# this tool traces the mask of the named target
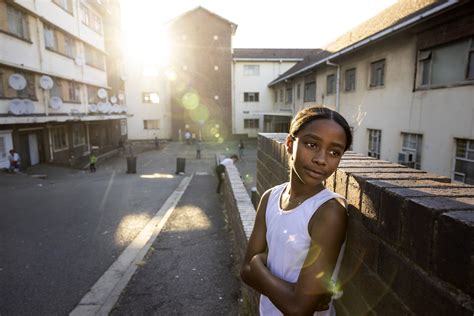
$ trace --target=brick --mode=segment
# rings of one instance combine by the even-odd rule
[[[335,301],[336,312],[338,316],[340,315],[349,316],[360,316],[373,315],[375,314],[371,311],[371,307],[365,302],[360,294],[358,289],[350,283],[345,286],[344,293],[341,299]]]
[[[348,173],[375,173],[379,174],[388,173],[398,173],[421,174],[425,174],[426,172],[420,170],[407,168],[405,167],[390,167],[392,168],[384,167],[386,168],[369,166],[370,167],[364,168],[344,168],[344,171]]]
[[[437,175],[426,173],[377,173],[357,171],[358,172],[350,172],[355,177],[362,177],[368,180],[418,180],[416,179],[425,180],[432,180],[447,183],[451,182],[449,178]]]
[[[474,187],[460,187],[462,188],[451,187],[428,187],[406,188],[393,188],[391,191],[407,197],[435,196],[444,197],[474,197]]]
[[[435,226],[436,231],[433,248],[432,268],[439,276],[455,285],[470,295],[474,297],[474,211],[455,211],[443,214],[439,217]]]
[[[429,260],[432,252],[435,220],[443,213],[462,208],[463,203],[448,198],[436,197],[425,197],[421,198],[414,198],[407,201],[402,210],[402,227],[401,236],[403,252],[425,269],[429,269],[430,264]],[[469,206],[474,210],[474,206]]]
[[[365,183],[353,177],[349,176],[348,180],[347,193],[347,200],[348,204],[352,205],[357,208],[360,209],[361,201],[362,188],[364,184]]]
[[[377,261],[378,255],[378,250],[379,246],[378,237],[366,229],[359,220],[350,218],[348,226],[346,245],[346,250],[358,258],[368,266],[371,270],[376,270]]]
[[[378,231],[379,211],[380,207],[380,198],[382,190],[382,187],[378,185],[374,185],[371,181],[365,181],[363,189],[361,199],[361,205],[360,210],[363,217],[363,222],[366,227],[373,232]]]
[[[348,177],[347,173],[343,170],[341,169],[337,169],[335,175],[335,192],[339,194],[344,197],[348,196],[347,195],[347,188],[348,182],[347,177]]]
[[[325,187],[329,190],[334,191],[335,174],[334,172],[331,176],[326,179],[325,183]]]
[[[381,237],[392,242],[394,244],[398,246],[400,243],[401,219],[401,214],[402,206],[404,201],[403,197],[393,193],[383,190],[380,195],[379,218],[379,224],[378,226]]]

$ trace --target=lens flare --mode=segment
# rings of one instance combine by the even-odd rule
[[[217,129],[215,128],[211,128],[210,131],[212,135],[218,134],[217,133]]]
[[[172,69],[167,69],[165,72],[165,74],[166,78],[170,81],[175,81],[177,79],[177,75],[175,71]]]
[[[206,122],[209,117],[209,113],[207,107],[201,104],[196,108],[190,111],[190,116],[193,121],[201,124],[205,124],[203,123]]]
[[[218,140],[218,143],[222,144],[224,142],[224,138],[220,137]]]
[[[218,134],[217,132],[214,136],[217,138],[221,137],[220,136],[219,132]]]
[[[182,98],[182,104],[185,108],[189,110],[193,110],[197,108],[199,105],[199,97],[196,93],[192,92],[186,92]]]

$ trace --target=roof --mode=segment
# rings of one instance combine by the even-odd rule
[[[233,57],[235,59],[296,59],[303,60],[303,58],[315,50],[313,49],[272,49],[250,48],[234,48]]]
[[[370,42],[363,43],[363,41],[378,34],[382,36],[384,31],[397,26],[409,26],[417,21],[410,21],[413,17],[418,16],[446,3],[454,4],[454,1],[440,0],[401,0],[384,10],[372,18],[368,20],[346,33],[327,45],[323,50],[316,50],[308,56],[302,62],[298,63],[274,80],[268,85],[271,86],[283,80],[294,76],[299,73],[314,67],[319,63],[331,57],[335,57],[348,48],[359,43],[362,46]]]
[[[188,11],[187,11],[180,15],[174,18],[167,23],[168,27],[172,26],[177,21],[182,19],[187,16],[193,14],[198,11],[200,10],[205,12],[221,20],[226,23],[230,24],[233,29],[233,33],[234,35],[237,28],[237,24],[232,22],[213,12],[201,6],[197,6],[197,7]]]

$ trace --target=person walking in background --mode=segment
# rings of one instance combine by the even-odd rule
[[[243,159],[242,158],[244,155],[244,147],[243,140],[241,139],[238,146],[239,152],[239,159]]]
[[[217,193],[219,194],[221,192],[221,188],[224,181],[225,175],[225,168],[230,165],[232,165],[238,160],[238,156],[234,154],[230,158],[226,158],[221,161],[218,166],[216,166],[215,170],[218,180],[218,184],[216,192]]]
[[[90,167],[90,171],[91,173],[95,173],[96,171],[96,165],[97,159],[96,155],[92,152],[91,153],[89,156]]]
[[[196,159],[201,159],[201,154],[202,144],[201,140],[198,139],[196,142]]]
[[[155,147],[158,151],[159,147],[159,141],[157,136],[156,135],[154,141]]]
[[[9,171],[12,172],[18,172],[20,168],[20,157],[18,153],[13,149],[12,148],[9,152],[10,154],[8,158],[9,158]]]
[[[291,122],[289,134],[286,140],[286,146],[290,170],[289,182],[278,185],[264,193],[258,206],[255,222],[241,270],[241,279],[260,293],[260,315],[309,315],[332,316],[337,315],[331,299],[340,295],[336,282],[344,251],[348,218],[346,201],[343,197],[325,188],[323,182],[335,172],[345,151],[350,147],[352,136],[348,123],[339,113],[324,107],[310,107],[298,112]]]

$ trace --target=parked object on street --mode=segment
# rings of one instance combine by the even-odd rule
[[[128,157],[127,158],[127,174],[136,174],[136,169],[137,157],[135,156],[130,156]]]
[[[176,174],[180,174],[181,175],[185,174],[185,167],[186,159],[184,158],[180,158],[178,157],[176,161]]]
[[[18,172],[20,168],[20,159],[21,161],[19,154],[13,149],[12,149],[8,152],[10,153],[9,158],[9,171],[12,172]]]
[[[221,161],[216,167],[215,170],[218,180],[218,184],[216,192],[217,193],[219,194],[221,192],[221,188],[225,178],[225,170],[226,166],[234,164],[238,159],[238,156],[234,154],[230,158],[226,158]]]

